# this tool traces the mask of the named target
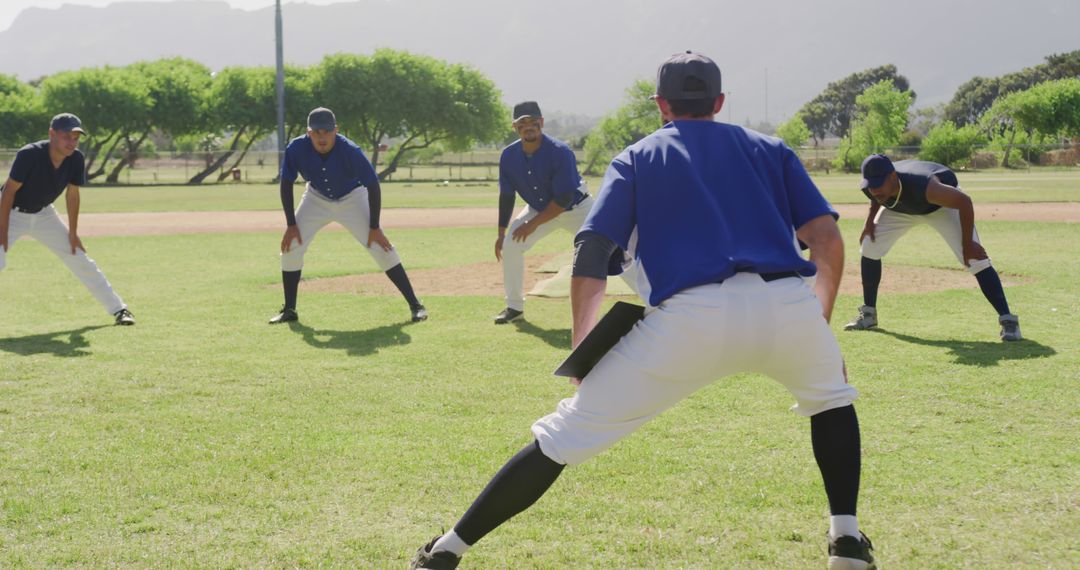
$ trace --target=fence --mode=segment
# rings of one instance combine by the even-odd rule
[[[401,163],[386,179],[393,181],[487,181],[497,179],[499,150],[480,149],[470,152],[446,154]],[[132,166],[122,170],[115,183],[126,185],[185,185],[220,157],[220,153],[161,153],[139,157]],[[277,151],[257,151],[248,153],[239,163],[234,165],[235,159],[228,160],[207,175],[203,183],[268,183],[277,180]],[[1009,166],[1015,168],[1050,167],[1080,168],[1080,145],[1016,145]],[[821,146],[795,149],[808,170],[827,173],[834,170],[833,163],[837,156],[837,148]],[[979,146],[970,157],[949,165],[967,171],[1002,167],[1002,151]],[[881,150],[894,159],[917,158],[919,147],[892,147]],[[0,172],[9,172],[16,150],[0,150]],[[90,184],[103,184],[115,161],[111,161],[103,173],[91,179]],[[377,169],[384,168],[387,156],[383,154]],[[97,170],[99,165],[91,163],[91,171]],[[583,158],[581,152],[577,151],[579,164]]]

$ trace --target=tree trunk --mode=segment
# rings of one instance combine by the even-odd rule
[[[415,139],[418,135],[412,135],[401,144],[397,149],[388,166],[380,172],[378,172],[378,178],[381,182],[387,176],[395,172],[401,159],[408,151],[426,148],[441,139],[433,139],[425,140],[425,143],[421,145],[409,146],[410,142]]]
[[[189,185],[195,185],[200,184],[216,170],[222,166],[235,152],[239,144],[240,138],[247,127],[240,128],[235,134],[228,150],[220,157],[194,176],[188,182]]]
[[[107,177],[106,180],[107,183],[116,183],[122,170],[129,165],[133,163],[136,157],[138,149],[148,136],[150,131],[148,128],[133,144],[130,138],[125,135],[124,138],[127,144],[127,151],[124,156],[117,164]]]
[[[1009,168],[1010,166],[1009,161],[1012,148],[1013,148],[1016,135],[1016,128],[1014,125],[1008,142],[1005,149],[1002,165],[1003,168]]]
[[[226,168],[218,175],[217,182],[220,182],[224,180],[230,175],[231,171],[241,163],[249,150],[260,136],[257,134],[250,137],[243,149],[239,154],[239,156],[230,167]]]
[[[119,135],[112,143],[105,155],[104,159],[99,162],[97,170],[90,172],[90,168],[88,165],[87,167],[88,174],[86,179],[91,180],[104,174],[106,170],[114,152],[119,145],[123,137]]]

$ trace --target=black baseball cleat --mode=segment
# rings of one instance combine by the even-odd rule
[[[442,536],[436,536],[427,544],[419,549],[410,562],[409,570],[456,570],[462,558],[452,553],[447,551],[430,552],[436,542]]]
[[[411,318],[412,322],[419,322],[424,321],[428,319],[428,313],[426,309],[423,304],[418,304],[410,307],[411,313]]]
[[[278,315],[275,316],[269,320],[269,324],[279,324],[289,322],[293,322],[298,320],[298,315],[294,308],[283,307]]]
[[[494,323],[497,325],[510,323],[523,318],[523,311],[519,311],[508,307],[494,317]]]
[[[124,308],[114,313],[115,325],[130,326],[136,323],[132,313],[126,308]]]
[[[872,552],[873,547],[869,539],[864,533],[860,532],[860,537],[848,536],[841,536],[834,539],[830,538],[828,548],[829,553],[828,570],[876,570],[877,568]]]

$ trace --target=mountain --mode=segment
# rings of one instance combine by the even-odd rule
[[[671,53],[690,48],[714,57],[723,71],[729,106],[720,115],[735,122],[781,121],[822,90],[827,83],[862,69],[893,62],[910,80],[921,107],[948,101],[956,87],[975,75],[994,76],[1041,63],[1045,55],[1080,49],[1074,23],[1080,20],[1080,3],[1073,0],[1030,0],[1021,3],[998,0],[911,0],[902,4],[873,0],[555,0],[360,0],[329,5],[284,4],[284,53],[288,62],[305,65],[318,62],[325,54],[339,52],[369,53],[380,46],[402,49],[474,66],[492,78],[502,90],[507,103],[536,98],[545,110],[596,117],[619,106],[625,89],[637,78],[653,78],[658,64]],[[274,8],[241,11],[219,1],[178,0],[173,2],[120,2],[101,8],[67,4],[57,9],[27,8],[0,37],[0,71],[27,81],[67,69],[177,56],[195,59],[216,70],[228,65],[274,65]]]

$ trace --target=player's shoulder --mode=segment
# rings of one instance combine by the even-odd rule
[[[520,151],[522,141],[519,139],[512,142],[503,148],[501,152],[501,158],[505,158],[511,153],[516,151]]]
[[[286,152],[295,152],[299,150],[312,147],[310,137],[305,134],[291,139],[286,146]]]
[[[34,156],[48,152],[48,148],[49,140],[42,140],[26,144],[17,151],[17,155]]]
[[[565,142],[561,140],[557,139],[546,134],[543,134],[544,141],[549,144],[550,144],[552,149],[557,150],[563,152],[573,152],[569,145]]]
[[[361,147],[357,143],[341,134],[337,134],[335,142],[336,145],[340,144],[351,150],[361,152],[359,153],[363,154]]]

